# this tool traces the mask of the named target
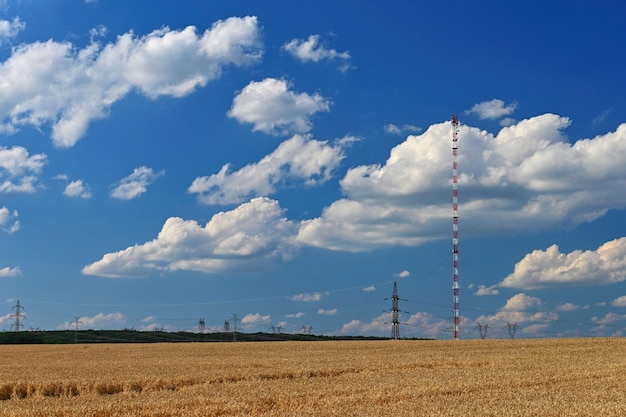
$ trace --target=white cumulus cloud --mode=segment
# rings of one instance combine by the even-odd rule
[[[35,192],[37,185],[37,179],[43,168],[47,163],[47,156],[43,154],[30,155],[26,148],[19,146],[14,146],[10,148],[0,146],[0,193],[19,192],[25,192],[30,193]]]
[[[612,306],[622,307],[626,307],[626,296],[620,296],[613,300],[611,303]]]
[[[255,196],[271,196],[285,182],[292,184],[294,180],[298,180],[309,186],[320,184],[325,182],[331,178],[334,171],[344,157],[343,147],[340,140],[336,146],[329,145],[326,141],[313,140],[310,136],[296,135],[282,143],[279,147],[256,163],[250,164],[236,171],[230,171],[230,164],[224,165],[220,171],[216,174],[196,178],[188,189],[189,193],[197,193],[199,201],[206,204],[226,204],[239,203]]]
[[[83,180],[75,180],[67,184],[64,190],[63,195],[70,197],[88,199],[92,197],[92,193],[90,192],[89,187]]]
[[[544,303],[538,298],[523,293],[519,293],[508,299],[504,307],[499,311],[492,315],[483,315],[475,319],[477,323],[487,324],[505,329],[507,324],[516,325],[527,335],[539,333],[546,330],[554,321],[559,319],[558,314],[551,312],[545,310]]]
[[[30,156],[26,148],[19,146],[13,146],[12,148],[0,147],[0,167],[6,174],[14,176],[23,175],[27,173],[40,173],[47,160],[47,156],[44,154],[38,154]]]
[[[498,286],[491,286],[479,285],[479,287],[474,294],[478,296],[482,296],[499,295],[499,291],[497,287]]]
[[[611,312],[609,312],[603,317],[598,317],[596,316],[592,317],[592,321],[601,325],[607,325],[615,322],[620,321],[626,320],[626,315],[622,315]]]
[[[301,246],[311,246],[341,251],[367,251],[386,246],[414,246],[433,240],[449,238],[451,199],[451,131],[450,122],[434,124],[418,136],[410,136],[392,150],[384,163],[358,166],[349,169],[340,182],[343,197],[323,209],[321,216],[297,222],[289,220],[277,202],[266,197],[256,197],[234,209],[214,216],[205,227],[194,221],[173,217],[167,220],[157,238],[104,256],[83,270],[87,274],[110,276],[139,275],[181,269],[213,273],[277,256],[288,256]],[[614,192],[626,188],[626,168],[620,156],[626,154],[626,123],[614,131],[588,139],[568,142],[562,132],[570,123],[569,119],[552,114],[543,114],[501,129],[496,135],[465,125],[460,127],[458,164],[459,208],[463,220],[461,230],[464,236],[506,234],[575,226],[602,217],[608,210],[626,208],[626,194]],[[221,177],[203,177],[194,186],[193,191],[213,195],[214,200],[254,195],[281,185],[266,179],[288,160],[290,170],[298,165],[300,174],[281,178],[307,178],[321,166],[330,167],[331,163],[300,166],[290,154],[279,158],[281,163],[254,163],[234,172],[224,167]],[[600,265],[593,269],[592,262],[567,266],[568,275],[527,274],[533,269],[517,270],[498,287],[509,286],[523,289],[560,284],[562,277],[569,283],[584,285],[590,278],[597,282],[621,280],[618,255],[624,256],[618,249],[596,257]],[[261,182],[252,186],[243,181],[239,182],[238,176],[254,179],[250,172],[256,172]],[[572,274],[586,264],[590,273],[586,278]],[[539,254],[538,259],[548,258],[561,259],[555,250],[549,254]],[[281,145],[307,144],[292,138]],[[314,149],[325,149],[330,145],[314,142]],[[497,288],[485,287],[477,291],[494,293]],[[623,241],[617,240],[613,244],[623,248]],[[317,182],[327,174],[313,176]],[[532,256],[527,265],[532,267],[535,261]],[[271,155],[286,155],[277,151]]]
[[[245,325],[249,325],[260,324],[269,323],[271,319],[271,315],[263,315],[259,313],[256,313],[252,314],[247,314],[241,319],[241,323]]]
[[[10,314],[7,314],[0,316],[0,325],[4,325],[6,323],[12,323],[14,319],[12,316],[12,314],[8,313]]]
[[[241,205],[231,211],[218,213],[203,227],[195,221],[174,217],[167,219],[160,232],[154,240],[142,244],[138,244],[116,252],[105,254],[102,259],[83,268],[83,274],[111,277],[138,276],[166,271],[185,270],[201,271],[207,273],[215,273],[276,256],[290,257],[294,250],[293,239],[298,226],[284,217],[284,211],[276,201],[259,197]]]
[[[226,115],[243,123],[253,123],[253,131],[257,131],[278,136],[309,132],[312,128],[311,117],[320,111],[330,111],[330,101],[318,94],[298,93],[290,90],[290,85],[284,80],[271,78],[267,78],[259,82],[251,82],[235,96],[232,106]]]
[[[111,192],[111,197],[118,199],[127,200],[133,199],[146,192],[148,186],[156,179],[164,174],[164,171],[162,171],[155,173],[152,168],[142,166],[134,169],[132,173],[118,182]]]
[[[332,316],[336,315],[338,311],[338,309],[327,309],[319,308],[317,312],[319,315]]]
[[[107,36],[106,35],[109,29],[107,27],[101,24],[97,26],[91,29],[90,29],[89,33],[91,37],[92,42],[94,38]]]
[[[509,117],[505,117],[499,121],[499,124],[504,127],[513,125],[514,124],[517,122],[514,118]]]
[[[436,317],[429,313],[423,312],[419,312],[410,315],[408,318],[401,318],[402,322],[407,326],[400,326],[400,333],[401,337],[443,338],[449,336],[447,335],[450,324],[448,320]],[[364,322],[356,319],[344,324],[336,333],[338,334],[357,335],[366,335],[389,336],[391,332],[392,312],[385,312],[368,322]]]
[[[303,293],[295,295],[291,297],[291,300],[295,301],[306,302],[316,302],[329,295],[327,292],[323,293],[317,292],[319,293]]]
[[[4,268],[0,268],[0,278],[5,277],[15,277],[21,274],[21,271],[19,267],[2,267]]]
[[[314,34],[309,36],[306,40],[302,39],[294,39],[282,46],[283,49],[302,62],[318,62],[322,60],[339,60],[343,62],[343,65],[339,69],[344,72],[350,68],[349,62],[351,58],[349,51],[339,52],[334,49],[327,48],[321,41],[321,36]]]
[[[20,229],[21,225],[20,221],[18,220],[19,214],[17,210],[10,211],[7,207],[3,206],[4,207],[0,207],[0,228],[4,231],[10,234],[17,232]]]
[[[573,311],[577,310],[581,308],[580,306],[572,303],[562,303],[564,304],[560,304],[557,308],[557,310],[566,312],[569,311]]]
[[[626,154],[626,124],[622,124],[613,132],[569,143],[561,132],[571,124],[569,119],[552,114],[543,114],[501,129],[496,135],[465,125],[460,126],[458,167],[459,211],[463,219],[461,229],[464,236],[506,234],[575,226],[602,217],[608,210],[626,208],[626,194],[614,192],[626,188],[626,167],[620,156]],[[340,183],[344,197],[325,208],[320,216],[304,222],[297,237],[300,244],[347,251],[363,251],[390,245],[414,246],[436,239],[447,238],[449,225],[452,156],[450,151],[451,133],[450,122],[431,125],[423,134],[409,137],[391,150],[390,156],[384,163],[358,166],[349,169]]]
[[[11,39],[16,37],[20,31],[23,31],[26,27],[25,23],[21,21],[19,17],[15,17],[12,21],[0,19],[0,45],[6,40]]]
[[[116,324],[121,325],[125,323],[125,318],[123,314],[119,312],[113,313],[99,313],[94,316],[83,316],[78,319],[78,323],[79,329],[85,329],[106,328]],[[76,329],[76,324],[75,320],[70,322],[66,322],[59,326],[59,329]]]
[[[406,124],[400,126],[393,124],[388,124],[384,126],[386,132],[390,134],[398,135],[407,134],[419,133],[423,129],[414,125]]]
[[[496,99],[475,104],[471,109],[465,111],[466,114],[476,114],[481,119],[497,119],[503,116],[507,116],[513,113],[517,109],[518,103],[513,103],[505,104],[504,100]]]
[[[262,55],[259,37],[259,27],[256,17],[250,16],[242,18],[231,18],[214,23],[212,27],[199,34],[193,25],[179,31],[164,27],[141,37],[129,32],[118,36],[115,42],[104,45],[94,42],[81,49],[70,43],[51,40],[23,44],[13,49],[10,57],[0,64],[0,97],[0,133],[11,133],[26,125],[39,127],[45,124],[52,124],[52,141],[58,147],[71,147],[84,136],[90,124],[95,120],[105,118],[111,106],[134,90],[150,98],[165,96],[180,97],[187,95],[220,76],[226,66],[241,66],[255,63]]]
[[[520,293],[515,295],[508,299],[505,305],[501,310],[510,311],[526,311],[542,304],[541,300],[537,297],[529,296],[523,293]]]
[[[523,289],[534,289],[558,286],[569,286],[602,285],[618,283],[626,280],[626,238],[620,238],[605,243],[595,250],[576,250],[567,254],[561,253],[557,245],[553,245],[545,250],[536,250],[528,254],[515,265],[514,271],[503,280],[499,286]]]

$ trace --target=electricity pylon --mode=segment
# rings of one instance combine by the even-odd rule
[[[15,332],[20,332],[22,325],[20,321],[25,320],[25,316],[22,311],[25,311],[24,307],[21,305],[19,300],[17,300],[17,304],[11,308],[13,312],[10,316],[10,319],[14,319],[16,321],[15,322],[12,326]]]
[[[508,323],[507,321],[506,327],[507,329],[511,339],[513,339],[515,338],[515,334],[519,327],[518,323]]]
[[[204,334],[206,329],[206,324],[204,318],[200,318],[198,324],[199,333]]]
[[[488,324],[482,324],[478,323],[477,322],[476,327],[479,331],[479,332],[481,339],[485,339],[489,330],[491,326]]]
[[[392,308],[391,310],[392,314],[392,318],[391,325],[392,323],[391,339],[396,340],[400,339],[400,332],[399,328],[400,322],[399,317],[399,313],[402,312],[399,308],[399,300],[408,301],[403,299],[399,298],[398,294],[397,285],[396,281],[394,281],[394,286],[393,293],[391,298],[385,298],[385,300],[392,299]],[[389,324],[388,322],[384,324]]]

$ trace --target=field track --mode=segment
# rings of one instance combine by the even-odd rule
[[[365,341],[217,343],[68,345],[0,345],[0,416],[67,416],[96,417],[131,416],[419,416],[626,416],[626,338],[564,339],[437,341]]]

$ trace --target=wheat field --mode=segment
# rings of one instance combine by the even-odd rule
[[[465,341],[350,341],[223,343],[63,345],[0,345],[0,416],[79,416],[83,417],[148,416],[517,416],[625,416],[626,338],[600,339],[471,340]]]

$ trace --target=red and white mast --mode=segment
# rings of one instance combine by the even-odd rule
[[[453,197],[452,201],[453,209],[453,237],[452,241],[453,245],[453,286],[454,320],[453,324],[454,340],[459,340],[460,336],[460,321],[459,298],[459,238],[458,225],[459,221],[458,208],[458,194],[457,171],[457,156],[458,146],[457,148],[459,125],[459,121],[456,115],[453,115],[451,120],[452,128],[452,153],[453,157],[452,172],[452,177]]]

